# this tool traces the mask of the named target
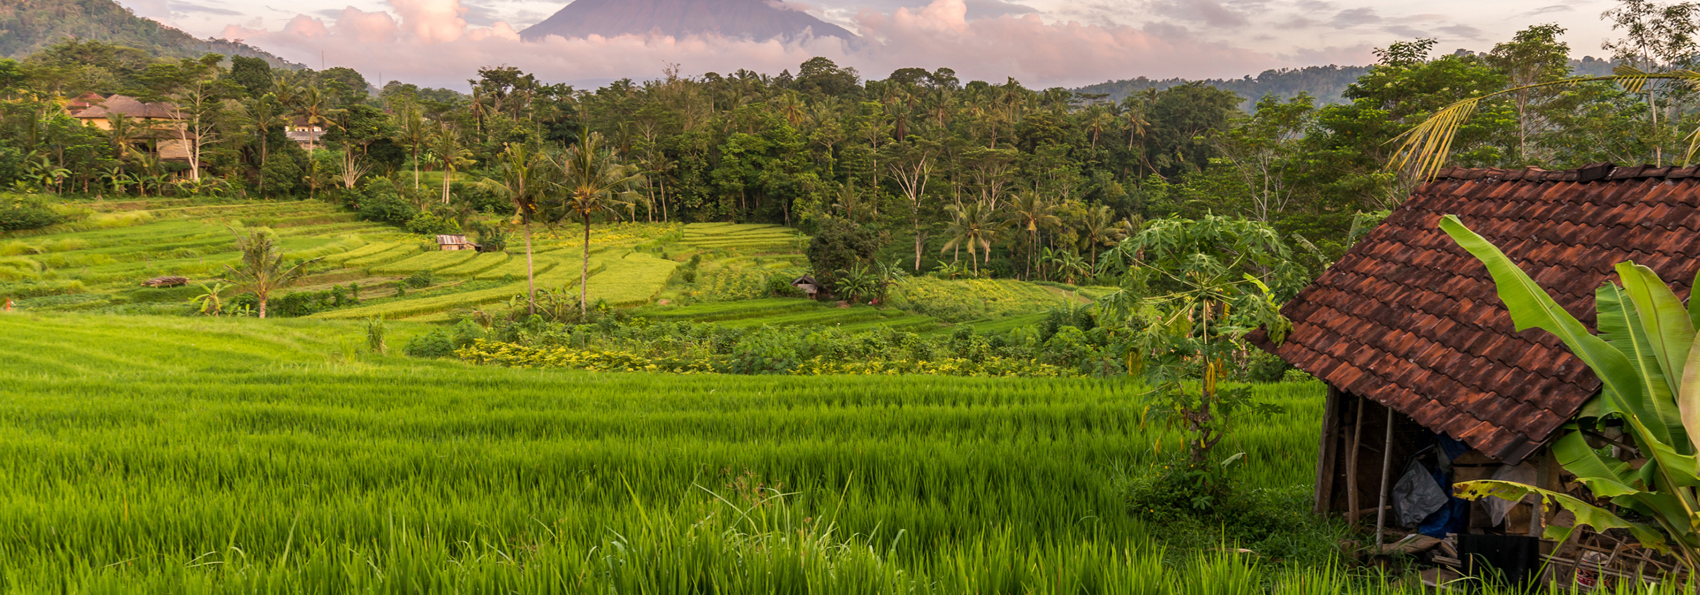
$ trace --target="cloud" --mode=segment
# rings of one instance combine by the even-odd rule
[[[1476,40],[1481,40],[1486,38],[1481,30],[1473,26],[1461,24],[1455,24],[1446,26],[1439,27],[1435,30],[1457,38]]]
[[[175,2],[170,4],[170,10],[175,13],[200,13],[222,15],[239,16],[245,13],[225,8],[201,6],[183,2]]]
[[[1565,12],[1571,12],[1575,9],[1572,6],[1559,4],[1540,7],[1524,13],[1520,16],[1536,16],[1545,14],[1549,14]]]
[[[967,8],[966,18],[972,20],[1010,15],[1015,15],[1037,13],[1037,9],[1025,5],[997,0],[963,0]]]
[[[1336,14],[1332,20],[1333,25],[1345,27],[1377,23],[1383,19],[1371,8],[1363,7],[1343,10]]]
[[[1200,39],[1177,27],[1084,24],[1073,21],[1047,23],[1036,14],[1007,14],[969,20],[967,0],[934,0],[922,7],[882,12],[865,9],[854,18],[854,29],[862,38],[850,44],[834,38],[809,38],[786,42],[737,40],[711,36],[628,35],[567,39],[553,36],[538,42],[522,42],[509,24],[498,21],[487,27],[470,26],[460,0],[389,0],[390,12],[367,12],[347,7],[331,22],[300,14],[280,31],[263,31],[232,25],[225,28],[225,38],[240,38],[293,60],[313,62],[323,53],[328,63],[426,85],[462,87],[482,66],[511,65],[536,74],[544,80],[594,85],[619,78],[657,76],[668,63],[680,64],[685,73],[727,72],[740,68],[775,73],[821,55],[877,79],[900,67],[953,67],[963,78],[996,81],[1012,76],[1030,86],[1076,85],[1137,76],[1172,77],[1235,76],[1283,65],[1273,56]]]
[[[1172,18],[1195,22],[1200,22],[1212,27],[1227,28],[1244,26],[1251,22],[1242,14],[1224,6],[1214,0],[1166,0],[1152,4],[1151,8],[1154,12]]]

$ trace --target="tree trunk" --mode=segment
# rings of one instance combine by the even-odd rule
[[[268,292],[257,292],[258,302],[258,317],[261,319],[265,319],[267,315]]]
[[[923,238],[921,232],[918,217],[914,222],[914,248],[915,252],[914,269],[918,273],[920,270],[923,247]]]
[[[524,226],[526,245],[527,277],[528,281],[528,294],[529,314],[536,315],[534,271],[532,252],[532,246],[531,223],[529,216],[522,214],[524,221]]]
[[[586,305],[589,249],[590,233],[590,222],[588,212],[583,216],[584,226],[584,237],[581,268],[581,289],[580,298],[581,320],[586,313]]]
[[[443,187],[442,204],[446,206],[449,204],[450,198],[450,179],[452,175],[452,169],[445,168],[443,182]]]

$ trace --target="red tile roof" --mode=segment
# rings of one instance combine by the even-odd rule
[[[1344,391],[1387,405],[1435,431],[1444,432],[1495,458],[1517,462],[1538,448],[1601,387],[1597,378],[1557,340],[1538,330],[1516,332],[1484,266],[1460,248],[1436,226],[1443,215],[1455,214],[1474,231],[1496,244],[1570,312],[1592,328],[1594,289],[1615,277],[1612,266],[1626,259],[1651,267],[1685,297],[1700,265],[1700,168],[1617,167],[1599,164],[1566,171],[1449,168],[1418,190],[1381,225],[1282,308],[1295,327],[1281,347],[1274,347],[1258,331],[1251,341]]]

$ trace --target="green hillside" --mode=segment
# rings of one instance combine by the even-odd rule
[[[208,53],[264,58],[273,66],[293,67],[297,66],[260,49],[244,44],[220,39],[198,39],[184,32],[138,16],[111,0],[9,0],[0,3],[0,57],[21,58],[68,38],[100,41],[138,49],[160,57],[197,58]]]
[[[289,258],[319,258],[304,281],[273,296],[270,310],[276,316],[347,320],[374,318],[451,323],[476,310],[504,309],[527,293],[527,260],[516,233],[505,253],[441,252],[423,237],[386,225],[357,220],[357,215],[319,201],[242,201],[202,198],[69,201],[59,207],[85,213],[80,221],[34,232],[0,235],[0,296],[11,297],[20,310],[182,315],[191,313],[190,298],[206,293],[202,285],[220,282],[238,258],[231,228],[265,226],[276,231]],[[965,325],[980,330],[1008,330],[1031,324],[1051,309],[1086,304],[1105,290],[1006,280],[950,280],[914,276],[894,285],[880,308],[774,295],[810,268],[802,252],[809,238],[779,225],[718,223],[678,224],[615,223],[594,226],[586,287],[588,299],[659,320],[714,323],[734,327],[830,326],[853,331],[887,327],[926,334]],[[543,304],[576,304],[582,269],[581,230],[569,227],[536,229],[530,266]],[[167,275],[190,278],[187,287],[147,288],[142,282]],[[227,302],[238,295],[233,287],[223,294]]]

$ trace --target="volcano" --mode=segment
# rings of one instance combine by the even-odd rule
[[[857,38],[850,31],[819,19],[792,5],[776,0],[576,0],[545,20],[522,31],[521,37],[531,42],[553,35],[569,38],[583,38],[593,34],[607,37],[627,34],[640,35],[656,33],[678,37],[709,34],[759,41],[774,39],[792,40],[808,36],[835,37],[848,40]]]

